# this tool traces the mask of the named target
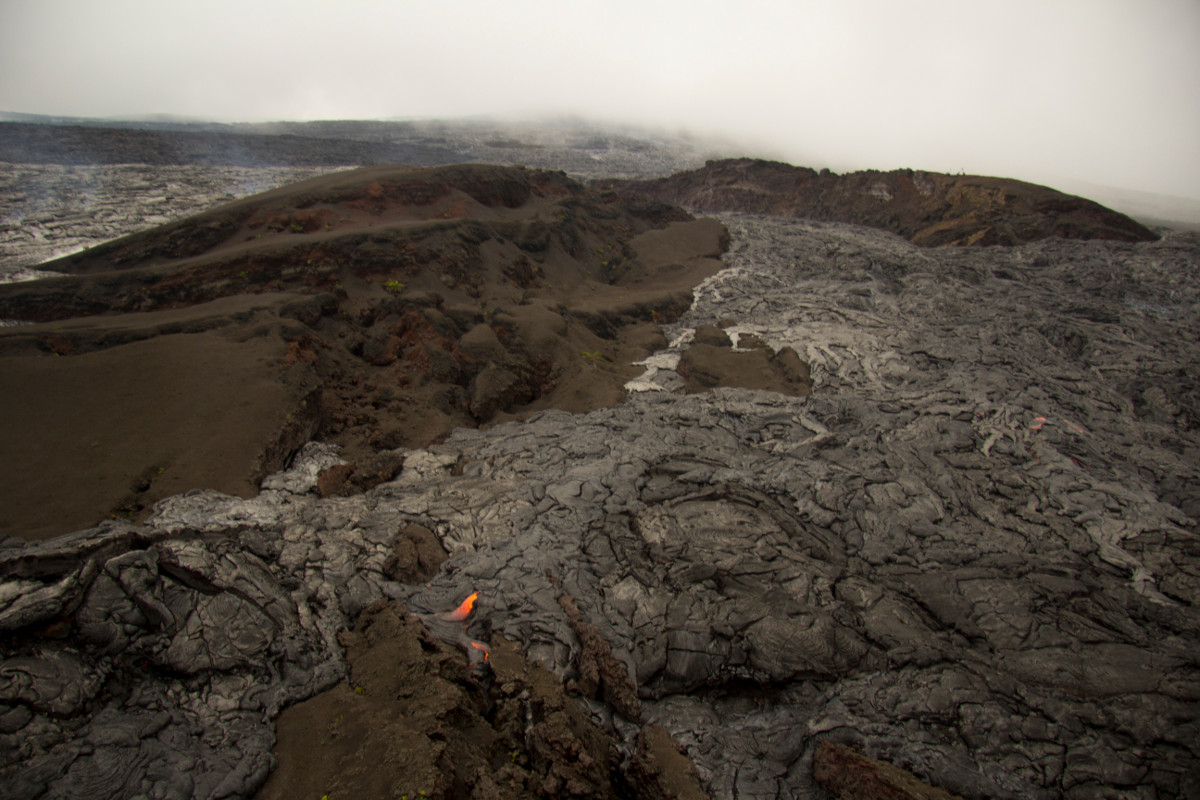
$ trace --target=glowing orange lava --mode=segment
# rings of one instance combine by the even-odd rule
[[[470,645],[474,648],[482,652],[484,660],[487,661],[490,655],[490,651],[487,645],[476,641],[471,641]]]
[[[473,609],[476,600],[478,596],[478,592],[474,592],[465,599],[455,610],[444,615],[444,619],[451,621],[463,621],[469,616]]]

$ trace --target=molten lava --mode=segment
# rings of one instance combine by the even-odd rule
[[[479,592],[475,592],[470,595],[453,611],[442,615],[442,618],[451,621],[464,621],[471,613]]]
[[[478,592],[473,592],[453,611],[436,614],[436,618],[441,622],[462,623],[462,632],[451,636],[443,633],[438,635],[444,640],[455,644],[466,649],[470,663],[474,666],[487,661],[490,655],[490,649],[487,644],[469,638],[466,633],[471,624],[466,621],[474,611],[476,602],[478,598]]]

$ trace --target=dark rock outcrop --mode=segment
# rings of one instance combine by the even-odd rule
[[[1013,245],[1049,237],[1110,240],[1132,242],[1156,240],[1156,234],[1131,219],[1091,201],[1013,179],[920,172],[908,169],[885,172],[871,171],[841,174],[749,158],[709,161],[704,168],[657,179],[616,183],[616,187],[705,212],[735,211],[850,223],[886,229],[922,246]]]
[[[778,352],[752,336],[746,336],[741,349],[734,350],[730,339],[718,326],[708,325],[697,329],[692,343],[682,354],[676,370],[685,380],[685,391],[707,391],[719,386],[773,391],[793,395],[809,394],[811,385],[808,366],[791,347],[783,347]]]

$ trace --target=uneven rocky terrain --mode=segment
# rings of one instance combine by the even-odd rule
[[[1196,379],[1200,365],[1200,237],[1166,230],[1154,242],[1074,241],[1053,236],[1011,247],[922,248],[884,231],[832,222],[721,213],[729,238],[724,269],[702,281],[681,316],[600,315],[664,327],[624,403],[576,414],[548,407],[524,419],[455,430],[436,444],[378,442],[371,470],[355,442],[308,444],[252,498],[201,490],[163,498],[146,519],[0,549],[0,795],[20,797],[350,796],[377,789],[397,796],[698,796],[828,798],[887,784],[889,796],[994,798],[1200,797],[1200,412]],[[686,242],[722,240],[715,223],[662,220],[638,235],[637,263],[671,265],[660,254]],[[627,195],[569,189],[591,260],[623,217],[594,216],[606,203],[629,209]],[[324,235],[289,218],[274,238],[313,249]],[[729,386],[747,362],[779,373],[766,389]],[[580,357],[581,375],[625,380],[614,363]],[[315,302],[300,273],[283,275],[288,302]],[[91,264],[128,253],[128,242],[74,262],[82,286]],[[160,315],[182,299],[163,274],[154,299]],[[377,309],[399,299],[373,276]],[[157,268],[131,261],[124,280]]]
[[[1033,184],[1005,178],[931,173],[909,169],[884,172],[872,170],[841,175],[775,162],[744,158],[709,161],[703,168],[655,178],[622,182],[617,185],[657,199],[708,212],[735,211],[867,225],[888,230],[922,246],[982,246],[1019,244],[1048,237],[1126,241],[1153,241],[1157,235],[1144,226],[1092,201]]]
[[[183,218],[244,196],[302,180],[330,170],[292,167],[164,166],[125,164],[75,166],[52,163],[29,164],[0,162],[0,282],[43,276],[32,269],[39,264],[122,236]]]
[[[666,345],[658,326],[688,309],[693,285],[719,269],[726,231],[714,220],[695,220],[676,207],[587,190],[559,173],[474,165],[420,169],[385,167],[334,173],[226,205],[182,221],[126,237],[48,264],[57,277],[0,285],[0,316],[34,323],[0,330],[0,364],[20,391],[0,395],[0,431],[8,444],[2,494],[7,511],[0,533],[32,538],[69,532],[111,515],[136,515],[160,498],[200,486],[247,495],[310,437],[336,443],[361,467],[352,484],[377,483],[395,473],[375,457],[375,450],[428,445],[458,426],[477,425],[548,407],[586,410],[622,400],[622,384],[640,371],[632,363]],[[78,487],[60,500],[64,483]]]
[[[47,260],[210,209],[223,203],[327,172],[375,164],[439,165],[472,162],[561,170],[578,179],[652,178],[700,165],[717,145],[573,123],[520,124],[473,121],[259,123],[235,125],[183,123],[119,127],[111,121],[69,120],[54,124],[33,116],[25,121],[0,121],[0,281],[33,277],[28,269]]]

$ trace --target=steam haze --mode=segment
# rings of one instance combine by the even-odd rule
[[[1016,177],[1041,183],[1077,181],[1200,199],[1200,3],[1185,0],[1040,2],[675,2],[395,1],[191,2],[7,0],[0,7],[0,110],[69,116],[130,117],[161,113],[224,121],[564,115],[730,139],[750,153],[833,170],[904,167]]]

